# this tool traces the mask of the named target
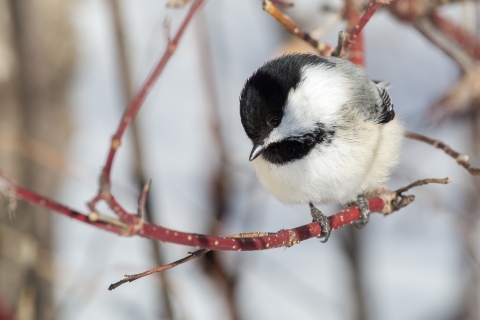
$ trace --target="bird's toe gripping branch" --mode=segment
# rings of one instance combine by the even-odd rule
[[[369,221],[370,213],[371,213],[370,208],[366,199],[364,195],[358,195],[356,203],[355,203],[358,208],[360,212],[361,218],[355,222],[356,227],[360,229],[365,227]]]
[[[313,222],[317,222],[321,227],[321,233],[317,238],[321,239],[322,244],[327,242],[331,232],[331,227],[327,217],[318,209],[311,203],[309,204],[313,221]]]

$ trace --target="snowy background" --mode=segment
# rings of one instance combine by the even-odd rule
[[[207,191],[211,172],[218,161],[208,127],[208,101],[199,51],[208,48],[215,91],[221,110],[221,127],[228,147],[231,181],[229,188],[229,218],[222,228],[223,235],[252,231],[273,231],[299,226],[310,221],[307,206],[285,206],[261,189],[248,162],[251,145],[240,124],[238,97],[245,79],[265,61],[275,56],[289,37],[278,23],[263,11],[259,0],[230,1],[210,0],[188,28],[177,50],[139,112],[139,120],[145,153],[147,175],[154,180],[150,196],[156,221],[169,228],[200,233],[208,232],[211,217]],[[463,242],[461,217],[469,209],[465,202],[472,192],[470,176],[453,161],[439,151],[415,141],[405,141],[401,163],[388,184],[395,189],[418,179],[450,177],[453,181],[449,186],[432,185],[415,189],[416,202],[387,218],[373,214],[370,224],[358,234],[361,247],[360,269],[369,319],[451,319],[458,311],[472,264]],[[351,319],[356,311],[353,297],[351,267],[342,247],[342,232],[334,232],[327,245],[311,239],[291,248],[248,253],[226,253],[222,255],[229,270],[239,274],[236,296],[243,319]],[[57,288],[56,297],[60,319],[160,319],[163,313],[157,277],[151,276],[108,292],[107,287],[124,276],[154,267],[151,244],[145,239],[119,237],[62,217],[56,217]],[[111,11],[106,1],[100,0],[72,1],[69,12],[76,36],[78,59],[70,94],[75,130],[69,154],[75,161],[58,195],[59,200],[84,211],[86,202],[97,192],[97,177],[106,156],[107,149],[126,102],[123,98]],[[409,130],[443,140],[460,151],[470,151],[470,128],[462,121],[448,121],[438,126],[430,125],[426,111],[457,79],[459,71],[455,64],[414,29],[399,22],[384,10],[376,14],[365,29],[366,65],[371,78],[391,81],[394,85],[390,91],[398,115]],[[169,16],[174,33],[187,10],[167,10],[163,0],[121,1],[134,85],[138,90],[166,45],[163,20]],[[167,271],[174,286],[173,298],[176,317],[182,319],[227,319],[224,293],[207,279],[196,260]],[[113,178],[114,194],[127,209],[135,210],[139,191],[133,179],[131,138],[127,136],[114,163]],[[320,10],[319,1],[296,1],[297,7],[287,11],[303,28],[311,30],[325,23],[331,17]],[[161,248],[167,262],[184,257],[191,248],[166,243]],[[335,45],[341,23],[326,34],[324,41]],[[327,213],[334,213],[338,208],[322,208]],[[450,8],[449,14],[456,15],[456,8]]]

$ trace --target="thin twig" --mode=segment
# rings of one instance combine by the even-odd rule
[[[143,86],[130,104],[125,110],[118,127],[112,138],[110,147],[106,161],[101,174],[99,196],[95,197],[90,203],[90,207],[94,207],[95,201],[108,197],[110,189],[110,175],[113,163],[116,153],[122,142],[123,135],[130,124],[138,112],[150,90],[164,69],[170,58],[176,50],[180,40],[192,18],[199,10],[205,1],[206,0],[195,0],[192,4],[189,11],[172,40],[168,41],[167,47],[163,55],[156,65],[154,69]]]
[[[469,162],[469,156],[466,154],[462,154],[454,150],[450,147],[441,141],[432,139],[422,135],[415,133],[407,132],[405,136],[410,139],[417,140],[431,145],[439,149],[443,150],[446,154],[455,159],[457,163],[466,169],[471,175],[476,176],[480,176],[480,168],[472,166]]]
[[[191,253],[187,256],[183,258],[168,264],[148,270],[144,272],[132,275],[124,275],[125,279],[119,281],[110,285],[108,290],[112,290],[127,282],[131,282],[149,275],[167,270],[175,267],[179,265],[200,257],[212,250],[206,249],[200,249]],[[265,232],[254,232],[252,233],[242,233],[229,236],[228,238],[246,238],[264,236],[271,235],[271,233]]]
[[[155,273],[167,270],[189,261],[201,256],[210,250],[204,249],[195,251],[186,257],[166,265],[159,267],[151,269],[142,273],[131,275],[125,275],[125,279],[122,280],[110,285],[107,290],[112,290],[125,283],[134,281],[141,278],[149,275]]]
[[[329,54],[333,50],[330,46],[322,42],[320,42],[311,37],[308,33],[302,30],[294,23],[292,19],[281,11],[269,0],[264,0],[262,6],[263,10],[264,10],[273,17],[279,22],[291,33],[297,36],[301,39],[308,43],[312,46],[317,50],[319,54],[324,56]]]
[[[439,179],[435,178],[428,178],[430,179],[426,179],[418,180],[410,184],[395,191],[396,193],[401,194],[405,192],[414,187],[421,186],[428,184],[434,183],[439,184],[449,184],[452,180],[448,178]]]

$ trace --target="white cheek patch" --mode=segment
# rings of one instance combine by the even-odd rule
[[[289,137],[300,136],[313,130],[319,122],[324,124],[326,128],[332,128],[338,121],[341,115],[340,110],[343,105],[348,102],[348,94],[351,83],[349,80],[333,69],[328,69],[323,66],[309,66],[302,69],[302,80],[294,91],[294,88],[289,92],[283,117],[280,126],[274,129],[265,141],[267,144],[277,142]]]

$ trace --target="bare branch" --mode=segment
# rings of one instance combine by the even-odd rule
[[[101,221],[90,221],[89,216],[71,209],[63,205],[17,185],[10,180],[0,172],[0,191],[7,194],[13,194],[15,198],[23,200],[91,225],[116,234],[127,236],[137,235],[146,238],[195,247],[214,250],[233,251],[253,251],[271,249],[281,247],[290,247],[303,241],[321,235],[321,228],[318,223],[314,222],[298,227],[290,229],[283,229],[277,232],[266,235],[262,233],[247,238],[243,237],[232,238],[181,232],[162,227],[162,226],[145,223],[133,215],[134,219],[127,229]],[[391,201],[395,198],[392,194],[403,199],[407,197],[395,192],[385,192],[386,196],[382,195],[367,199],[371,212],[381,212],[385,214],[397,210],[410,202],[391,208]],[[351,224],[361,217],[357,206],[352,206],[329,217],[329,222],[332,231]]]
[[[428,179],[424,179],[415,181],[415,182],[410,184],[395,191],[396,193],[401,194],[405,192],[414,187],[421,186],[432,183],[441,184],[449,184],[452,180],[448,178],[438,179],[434,178],[430,178]]]
[[[167,47],[163,55],[159,61],[143,86],[130,104],[125,110],[116,132],[111,139],[111,143],[106,162],[102,171],[99,195],[92,200],[88,205],[92,209],[97,201],[107,198],[110,194],[110,175],[114,158],[118,149],[122,142],[123,135],[142,105],[144,100],[154,84],[164,69],[165,66],[174,52],[175,52],[180,40],[192,18],[199,10],[205,1],[206,0],[195,0],[192,4],[188,13],[179,28],[173,39],[169,39]]]
[[[431,145],[439,149],[443,150],[446,154],[455,159],[457,163],[466,169],[471,175],[476,176],[480,176],[480,168],[472,166],[469,162],[469,156],[466,154],[462,154],[454,150],[450,147],[441,141],[432,139],[422,135],[416,133],[406,132],[406,138],[420,141]]]
[[[210,250],[204,249],[195,251],[186,257],[166,265],[159,267],[151,269],[142,273],[131,275],[124,275],[125,279],[122,280],[110,285],[108,288],[110,291],[116,288],[125,283],[134,281],[141,278],[149,275],[155,273],[167,270],[189,261],[199,257],[208,252]]]
[[[20,199],[66,216],[82,222],[113,233],[120,235],[122,234],[122,228],[100,221],[90,221],[89,216],[81,213],[55,201],[24,188],[17,185],[7,177],[0,171],[0,191],[9,197],[13,197],[16,199]]]

